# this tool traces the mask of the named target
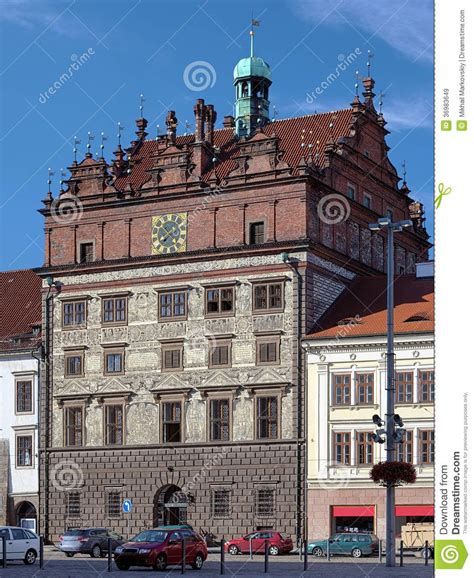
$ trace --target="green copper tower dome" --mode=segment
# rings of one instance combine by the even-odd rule
[[[254,33],[253,28],[250,33],[251,37],[251,52],[250,57],[241,59],[234,68],[234,84],[236,91],[235,114],[235,126],[236,134],[240,137],[249,135],[257,128],[266,124],[269,120],[269,88],[272,82],[270,65],[261,58],[253,55]]]

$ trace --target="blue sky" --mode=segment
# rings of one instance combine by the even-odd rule
[[[60,169],[72,163],[73,137],[81,139],[79,159],[84,156],[88,131],[93,132],[92,152],[99,151],[101,133],[106,134],[105,153],[109,159],[116,143],[117,121],[124,125],[123,142],[128,143],[133,138],[141,93],[145,96],[144,115],[150,122],[149,131],[153,137],[158,123],[162,128],[167,110],[174,109],[180,122],[178,132],[185,132],[185,121],[192,123],[195,98],[204,98],[216,106],[219,127],[225,114],[232,114],[233,96],[232,73],[235,63],[249,52],[249,26],[252,15],[262,22],[256,33],[256,52],[271,64],[274,78],[269,97],[280,118],[347,107],[353,97],[356,69],[365,74],[368,49],[373,52],[372,67],[377,93],[384,90],[384,115],[388,123],[390,158],[401,174],[402,161],[406,160],[407,180],[413,196],[426,204],[429,231],[432,231],[433,149],[432,118],[433,82],[432,5],[430,1],[401,2],[362,0],[275,0],[257,1],[211,0],[193,1],[111,0],[81,1],[0,0],[1,51],[0,72],[1,123],[0,144],[1,270],[40,266],[43,261],[43,222],[37,210],[48,189],[48,167],[54,171],[52,190],[55,196],[60,186]],[[315,100],[310,95],[346,56],[362,52],[347,70]],[[207,76],[192,78],[192,71],[201,66],[195,62],[204,62]],[[44,95],[55,85],[55,94]]]

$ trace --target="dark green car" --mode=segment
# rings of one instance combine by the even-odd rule
[[[337,533],[329,539],[329,545],[330,555],[350,555],[355,558],[372,555],[378,552],[378,540],[376,536],[372,534],[356,533]],[[328,540],[317,540],[309,542],[307,547],[308,553],[318,557],[327,556]]]

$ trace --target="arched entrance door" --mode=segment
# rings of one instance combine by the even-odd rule
[[[16,522],[18,526],[30,529],[36,533],[37,526],[37,514],[35,506],[31,502],[27,501],[23,501],[17,506],[16,511]]]
[[[181,524],[187,523],[187,510],[188,502],[186,494],[177,486],[169,483],[156,492],[154,500],[153,526]]]

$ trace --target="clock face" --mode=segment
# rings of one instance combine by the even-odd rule
[[[171,213],[152,217],[152,254],[169,254],[186,251],[187,231],[187,213]]]

